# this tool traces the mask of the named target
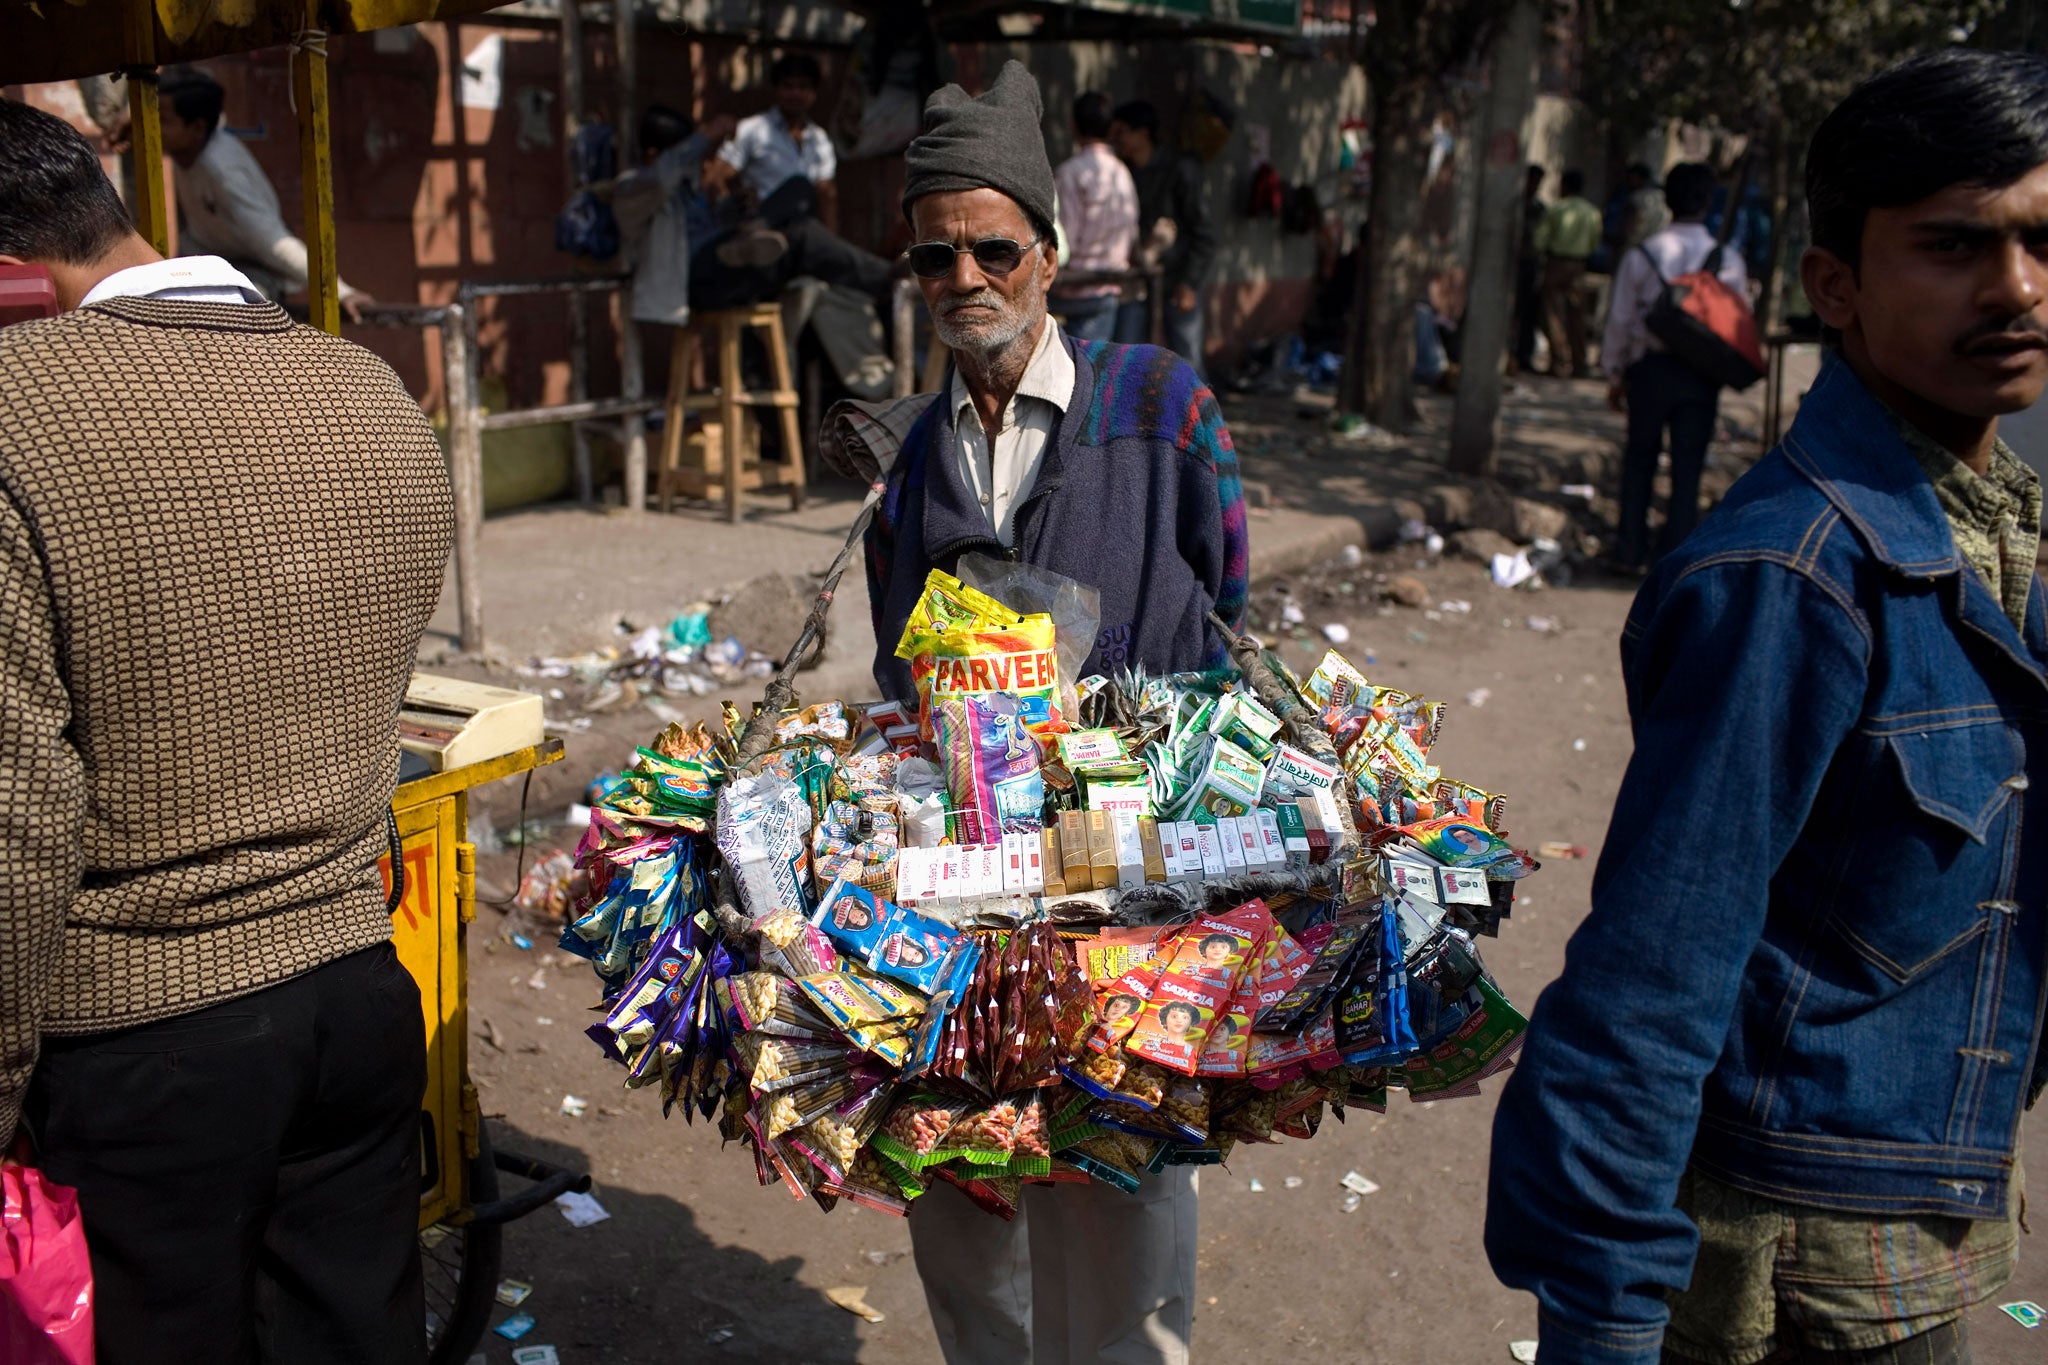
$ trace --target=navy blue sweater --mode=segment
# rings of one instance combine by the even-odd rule
[[[1101,630],[1083,674],[1139,665],[1155,673],[1214,667],[1224,659],[1223,641],[1205,618],[1211,608],[1235,627],[1241,624],[1247,592],[1248,534],[1236,454],[1213,394],[1178,356],[1161,348],[1063,339],[1076,365],[1075,389],[1028,494],[1015,510],[1013,547],[1007,553],[996,539],[988,515],[960,475],[949,371],[940,392],[908,434],[867,537],[868,578],[877,644],[874,676],[885,697],[914,700],[908,663],[893,653],[931,569],[953,572],[960,555],[976,551],[1025,560],[1093,587],[1100,593]]]

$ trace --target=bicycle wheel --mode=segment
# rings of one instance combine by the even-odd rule
[[[500,1269],[502,1225],[454,1225],[441,1221],[422,1231],[420,1237],[427,1310],[426,1328],[430,1365],[463,1365],[487,1328]],[[470,1161],[469,1202],[471,1207],[498,1199],[498,1174],[486,1124],[480,1128],[478,1154]]]

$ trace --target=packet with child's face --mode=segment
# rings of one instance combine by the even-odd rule
[[[1185,1074],[1193,1074],[1214,1021],[1234,996],[1250,961],[1277,926],[1261,901],[1253,900],[1222,916],[1199,916],[1176,940],[1178,946],[1162,971],[1144,1011],[1125,1045],[1133,1054]]]

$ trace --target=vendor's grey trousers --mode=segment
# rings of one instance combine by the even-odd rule
[[[1193,1317],[1197,1244],[1197,1184],[1195,1167],[1169,1167],[1162,1176],[1147,1176],[1136,1195],[1099,1183],[1025,1186],[1023,1207],[1011,1223],[979,1210],[957,1188],[940,1181],[914,1203],[909,1220],[917,1266],[946,1365],[1187,1365]]]

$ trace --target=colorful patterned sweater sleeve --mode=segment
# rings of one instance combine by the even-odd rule
[[[1220,585],[1215,598],[1216,614],[1235,629],[1241,629],[1248,598],[1249,558],[1249,533],[1240,470],[1231,436],[1212,391],[1205,386],[1196,391],[1193,404],[1193,431],[1189,450],[1206,458],[1214,470],[1216,497],[1220,512],[1221,544],[1218,552]]]

